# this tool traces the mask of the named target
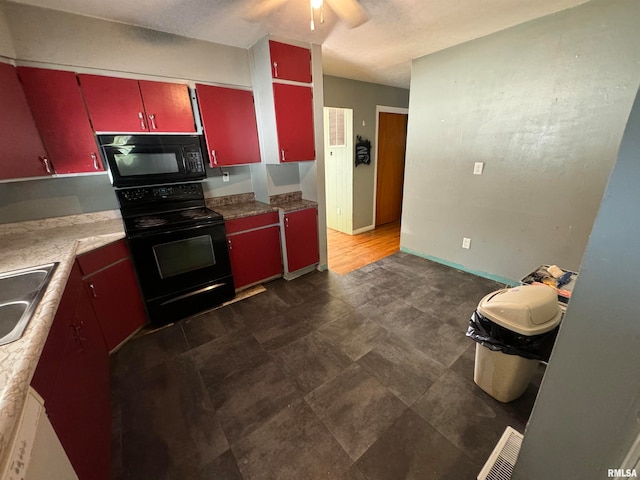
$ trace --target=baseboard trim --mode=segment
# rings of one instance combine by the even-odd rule
[[[284,279],[289,281],[316,270],[318,264],[314,264],[309,266],[305,267],[293,272],[284,272],[283,277]]]
[[[520,282],[486,272],[470,269],[463,265],[448,261],[440,258],[414,251],[405,247],[400,246],[400,251],[426,259],[441,264],[478,276],[485,278],[510,286],[520,285]]]
[[[375,229],[375,225],[368,225],[370,226],[363,227],[359,229],[353,231],[352,235],[356,235],[362,233],[366,233],[364,232],[370,231]]]

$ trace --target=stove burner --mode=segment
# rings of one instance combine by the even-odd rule
[[[208,218],[209,216],[208,212],[207,211],[195,210],[186,210],[180,212],[181,215],[187,218],[193,219]]]
[[[142,228],[149,228],[159,226],[168,223],[168,220],[166,219],[155,217],[143,217],[136,220],[136,226]]]

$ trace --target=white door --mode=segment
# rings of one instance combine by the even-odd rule
[[[349,109],[325,107],[324,112],[325,170],[327,217],[327,227],[344,233],[353,234],[353,170],[354,166],[353,141],[353,111]]]

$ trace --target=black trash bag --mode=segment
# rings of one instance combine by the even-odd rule
[[[493,322],[475,310],[471,317],[470,322],[466,335],[478,343],[493,351],[499,351],[506,354],[513,355],[517,355],[529,359],[540,360],[548,362],[558,331],[559,325],[552,330],[543,334],[532,336],[526,336],[512,331]]]

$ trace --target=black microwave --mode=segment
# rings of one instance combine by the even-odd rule
[[[108,165],[112,185],[119,188],[184,182],[201,180],[206,178],[205,160],[202,137],[197,135],[99,135],[98,139],[104,162]]]

